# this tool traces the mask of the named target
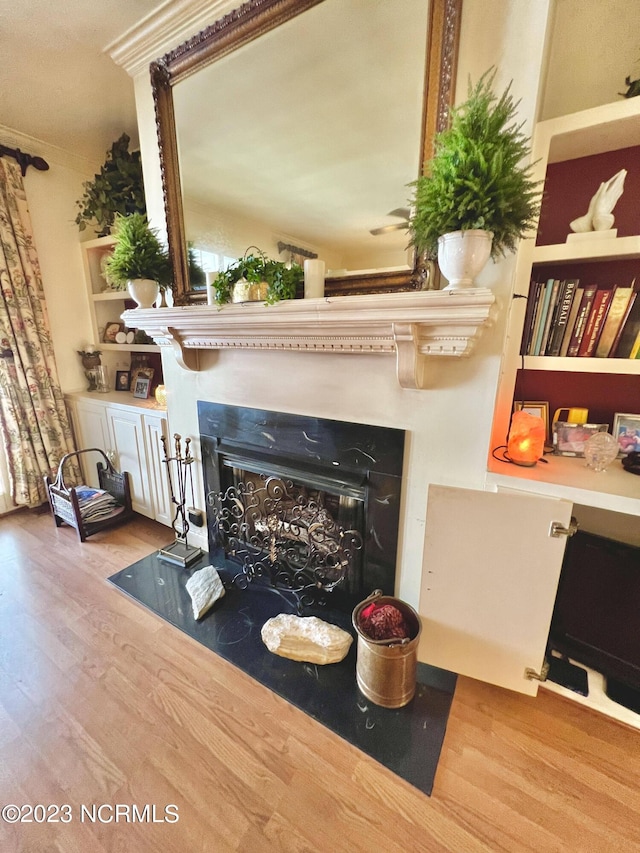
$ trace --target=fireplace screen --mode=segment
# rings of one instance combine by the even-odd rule
[[[264,577],[273,584],[300,592],[317,589],[331,591],[347,579],[351,582],[360,576],[363,542],[359,529],[362,523],[364,491],[356,488],[344,490],[339,494],[322,487],[320,483],[298,482],[287,477],[249,470],[226,458],[222,466],[222,491],[208,494],[210,510],[220,543],[231,562],[239,566],[232,581],[243,589],[256,577]]]
[[[236,585],[247,589],[255,579],[296,591],[299,601],[325,603],[350,609],[375,589],[394,595],[404,443],[404,431],[391,428],[199,401],[198,407],[210,557],[224,571],[225,583],[233,578]]]

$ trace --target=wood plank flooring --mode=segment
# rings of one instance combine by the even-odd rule
[[[104,579],[170,541],[169,530],[143,518],[80,543],[70,527],[56,530],[47,512],[21,512],[0,518],[0,805],[69,805],[55,823],[36,822],[0,822],[0,850],[4,853],[168,853],[292,851],[356,851],[447,851],[451,853],[547,851],[598,853],[640,851],[640,733],[543,690],[535,700],[466,679],[459,679],[433,795],[428,798],[297,709],[115,590]],[[133,822],[133,803],[147,820]]]

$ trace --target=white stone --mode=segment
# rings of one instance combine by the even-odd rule
[[[225,595],[225,590],[217,570],[210,565],[196,571],[189,579],[186,584],[186,588],[192,600],[194,617],[197,621],[212,607],[214,603]]]
[[[337,663],[345,658],[353,640],[350,634],[337,626],[315,617],[301,617],[289,614],[281,614],[270,619],[263,625],[261,633],[262,639],[269,650],[274,654],[294,660],[320,664]]]

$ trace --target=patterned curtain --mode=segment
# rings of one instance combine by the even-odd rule
[[[0,433],[7,455],[12,499],[17,506],[34,507],[47,501],[44,475],[55,477],[61,457],[75,449],[61,389],[58,380],[40,272],[23,183],[19,167],[11,161],[0,159]]]

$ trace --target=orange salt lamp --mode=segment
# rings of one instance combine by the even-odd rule
[[[545,424],[542,418],[530,414],[524,411],[518,411],[513,414],[508,438],[507,453],[510,460],[516,464],[523,466],[534,466],[538,460],[543,456],[546,433]]]

